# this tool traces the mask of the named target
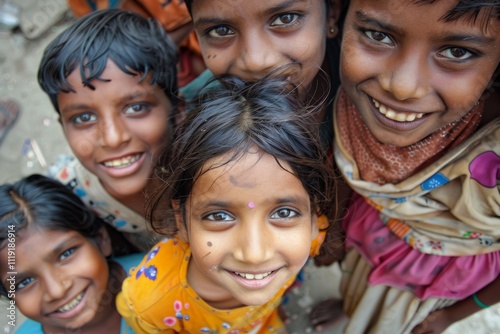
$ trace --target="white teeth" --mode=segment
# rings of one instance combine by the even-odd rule
[[[139,159],[141,155],[137,154],[138,155],[126,157],[119,159],[107,161],[103,163],[106,167],[121,168],[127,167],[129,165],[133,163]]]
[[[259,274],[253,274],[234,272],[238,275],[246,279],[253,280],[260,280],[266,277],[272,273],[272,271],[268,272]]]
[[[382,114],[386,117],[390,119],[394,120],[398,122],[411,122],[422,117],[423,117],[424,113],[399,113],[393,110],[388,107],[383,105],[379,102],[374,99],[372,99],[373,102],[375,106],[379,111]]]
[[[82,300],[84,293],[82,292],[73,300],[67,304],[57,310],[60,312],[66,312],[72,309],[76,306],[77,306],[80,301]]]

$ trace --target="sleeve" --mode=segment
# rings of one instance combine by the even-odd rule
[[[115,299],[117,310],[125,321],[133,330],[135,334],[158,333],[178,333],[174,330],[183,330],[179,327],[169,327],[164,323],[166,305],[173,305],[171,290],[169,284],[173,281],[172,276],[174,271],[169,271],[164,263],[176,262],[172,259],[174,255],[169,241],[159,243],[142,259],[141,263],[130,271],[130,276],[125,279],[122,285],[122,289]],[[178,286],[174,281],[173,285]],[[179,252],[181,256],[184,252]]]
[[[134,309],[131,302],[129,297],[130,293],[128,284],[130,279],[130,277],[124,280],[122,287],[122,291],[118,295],[116,299],[116,306],[118,311],[123,318],[127,323],[133,330],[135,334],[162,333],[174,333],[171,331],[160,331],[157,327],[150,324],[143,320],[140,316]]]

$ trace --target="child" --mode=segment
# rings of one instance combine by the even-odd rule
[[[322,103],[322,108],[318,108],[314,116],[315,122],[319,124],[322,146],[332,155],[333,131],[332,112],[327,112],[333,109],[332,102],[339,85],[338,71],[339,57],[339,45],[337,39],[340,26],[338,22],[341,12],[342,0],[313,0],[295,1],[273,0],[240,1],[236,2],[216,0],[208,1],[184,0],[193,18],[193,25],[197,34],[205,64],[216,77],[227,74],[237,76],[248,81],[253,81],[286,65],[291,65],[284,74],[293,84],[301,89],[302,99],[317,104]],[[318,256],[313,259],[317,265],[331,264],[331,252],[336,252],[343,247],[339,243],[338,224],[332,224],[332,231],[327,234],[327,239]],[[187,89],[183,92],[186,97],[190,96]],[[343,184],[338,184],[341,189]]]
[[[133,333],[121,318],[116,309],[114,299],[128,270],[139,262],[143,255],[136,254],[110,260],[105,259],[111,254],[111,244],[106,230],[101,220],[94,215],[71,190],[55,180],[39,175],[31,175],[12,184],[0,185],[0,294],[9,298],[14,306],[28,318],[16,331],[17,334],[47,334],[75,332],[82,333]]]
[[[115,9],[94,12],[77,20],[47,47],[40,64],[38,78],[41,87],[49,96],[59,116],[65,136],[77,160],[73,159],[61,159],[52,172],[56,178],[69,186],[108,223],[125,234],[130,242],[141,250],[148,250],[155,242],[156,235],[147,230],[145,215],[146,193],[158,150],[164,145],[168,145],[173,125],[177,94],[176,73],[177,54],[175,45],[169,40],[164,31],[153,19],[146,19],[137,14]]]
[[[344,274],[340,288],[344,298],[343,309],[350,318],[345,333],[440,333],[451,324],[500,300],[500,215],[499,206],[500,130],[498,92],[491,89],[500,61],[500,1],[405,1],[351,0],[347,11],[343,37],[340,68],[342,87],[335,104],[335,159],[345,178],[354,191],[348,216],[345,220],[347,255],[341,266]],[[330,301],[314,309],[311,319],[317,330],[326,328],[328,322],[336,317]]]
[[[283,294],[307,260],[310,253],[315,254],[317,250],[318,219],[326,220],[325,216],[317,217],[331,210],[331,175],[317,138],[308,127],[308,119],[299,108],[298,100],[285,92],[283,81],[265,80],[245,86],[240,80],[233,78],[223,82],[223,86],[212,93],[195,109],[191,111],[179,137],[174,141],[172,153],[168,153],[171,163],[166,167],[164,185],[152,205],[154,215],[166,216],[159,203],[172,201],[176,219],[166,219],[161,226],[155,225],[173,238],[158,243],[143,261],[132,277],[124,282],[123,291],[117,298],[118,310],[137,333],[151,333],[157,331],[172,333],[238,333],[242,332],[263,333],[284,332],[284,327],[276,312]]]
[[[282,66],[293,64],[284,75],[303,92],[304,99],[316,102],[322,100],[336,90],[338,83],[338,59],[334,39],[339,31],[336,21],[340,14],[340,0],[323,0],[290,1],[276,0],[241,1],[236,3],[229,1],[207,1],[185,0],[191,14],[200,45],[202,55],[206,66],[216,77],[227,74],[237,76],[248,81],[253,81]],[[325,127],[322,131],[326,142],[331,136],[331,119],[327,122],[326,104],[315,116],[319,122],[325,121]],[[332,81],[330,86],[327,79],[329,75]],[[327,40],[330,44],[327,50]]]

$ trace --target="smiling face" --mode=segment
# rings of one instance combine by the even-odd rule
[[[131,76],[122,71],[109,59],[107,65],[100,77],[110,81],[92,80],[95,90],[83,86],[79,72],[75,71],[68,76],[68,81],[76,92],[58,94],[58,101],[64,133],[73,152],[85,168],[97,176],[107,191],[118,200],[139,194],[145,189],[153,169],[155,155],[168,136],[169,115],[173,109],[165,93],[157,86],[152,86],[147,78],[141,82],[137,82],[140,76]]]
[[[105,255],[109,255],[111,251],[109,244],[103,243],[104,238],[100,238],[97,245],[77,232],[41,229],[35,229],[28,227],[18,234],[16,240],[16,280],[15,299],[17,308],[27,317],[41,323],[46,331],[57,328],[79,328],[85,325],[91,325],[109,316],[111,310],[114,310],[114,303],[112,298],[104,298],[109,278],[109,270]],[[0,278],[4,286],[10,286],[7,264],[8,250],[6,246],[0,250]]]
[[[216,75],[231,74],[249,81],[254,81],[278,67],[296,62],[298,64],[288,69],[286,74],[295,85],[307,89],[315,77],[322,65],[325,54],[326,37],[330,26],[334,26],[332,9],[328,21],[326,15],[325,0],[263,0],[255,1],[199,0],[193,1],[192,12],[194,27],[198,37],[206,66]]]
[[[207,162],[204,166],[204,171],[196,181],[186,205],[187,234],[178,214],[178,224],[181,230],[181,235],[186,235],[191,247],[192,255],[188,271],[188,281],[199,295],[213,307],[230,308],[245,305],[260,305],[269,301],[291,277],[298,273],[307,260],[312,240],[317,233],[316,218],[312,211],[308,194],[297,177],[280,167],[272,156],[258,152],[245,154],[236,161],[205,171],[211,166],[227,161],[230,155],[224,155]],[[289,169],[288,164],[280,161],[282,166]]]
[[[444,126],[459,119],[471,110],[490,83],[494,72],[500,62],[500,21],[496,18],[487,18],[486,30],[482,25],[485,18],[483,10],[475,24],[470,22],[466,16],[454,21],[447,22],[442,18],[457,4],[456,0],[437,1],[432,4],[416,4],[412,1],[351,0],[344,27],[340,70],[341,80],[346,92],[356,106],[372,134],[383,143],[398,146],[406,146],[417,142]]]

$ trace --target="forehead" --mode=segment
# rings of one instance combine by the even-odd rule
[[[227,153],[209,160],[202,167],[196,183],[201,185],[210,187],[216,183],[223,187],[230,186],[245,188],[250,188],[264,184],[271,185],[280,178],[289,178],[298,179],[295,175],[287,162],[276,159],[272,156],[256,149],[233,158],[233,152]]]
[[[416,0],[394,0],[388,1],[366,0],[351,0],[349,6],[347,15],[348,19],[358,19],[362,20],[374,18],[377,20],[385,22],[389,27],[401,27],[407,31],[432,31],[434,35],[441,34],[464,31],[474,31],[478,34],[496,37],[499,33],[500,20],[497,16],[498,8],[491,11],[491,7],[485,7],[480,10],[472,9],[466,12],[461,12],[453,13],[459,1],[455,0],[446,0],[432,1],[424,0],[420,1]],[[444,33],[443,30],[449,30]]]
[[[195,22],[198,17],[207,15],[216,17],[227,16],[246,17],[253,16],[257,16],[266,18],[270,15],[294,8],[315,8],[319,6],[324,12],[325,1],[315,0],[256,0],[252,1],[244,0],[200,0],[192,2],[191,12]]]

